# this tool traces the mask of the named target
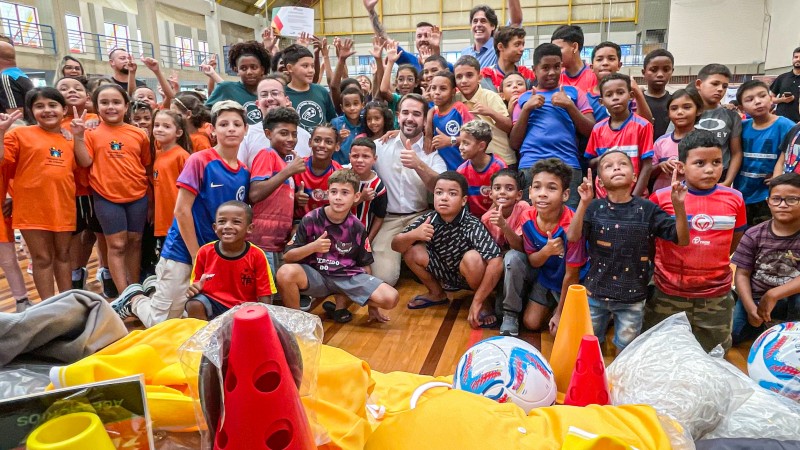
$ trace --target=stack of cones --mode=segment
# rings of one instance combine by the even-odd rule
[[[257,305],[237,310],[234,317],[227,371],[224,376],[224,417],[220,422],[214,445],[214,450],[300,450],[316,448],[299,394],[284,354],[283,349],[266,308]]]

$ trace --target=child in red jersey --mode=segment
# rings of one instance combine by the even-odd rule
[[[473,120],[464,125],[461,130],[461,142],[459,147],[461,155],[465,162],[458,167],[457,172],[463,175],[466,179],[469,187],[468,192],[468,208],[473,215],[480,218],[493,205],[490,197],[492,176],[500,170],[507,168],[506,163],[501,159],[493,154],[487,154],[486,150],[492,139],[492,131],[489,124],[481,120]]]
[[[187,292],[186,310],[189,317],[204,320],[211,320],[239,304],[250,302],[270,303],[271,297],[276,291],[274,282],[265,253],[261,249],[245,240],[252,227],[252,209],[245,203],[236,200],[223,203],[217,210],[213,228],[219,240],[202,246],[197,253],[191,278],[193,282]]]
[[[294,182],[298,189],[295,199],[295,207],[294,218],[297,222],[309,212],[314,209],[328,204],[327,196],[328,184],[328,179],[333,172],[342,168],[340,164],[332,160],[332,156],[339,148],[339,134],[329,123],[316,126],[311,135],[311,156],[305,158],[306,168],[304,172],[294,175]]]
[[[647,184],[652,167],[653,126],[650,122],[630,111],[629,106],[632,91],[630,76],[618,73],[614,73],[604,77],[600,84],[600,89],[602,101],[609,113],[609,118],[600,121],[594,126],[586,148],[585,157],[592,159],[590,164],[596,168],[600,156],[611,150],[621,151],[627,155],[633,163],[634,176],[633,196],[640,196],[647,190]],[[596,182],[596,193],[598,198],[606,198],[606,192],[599,177]]]
[[[656,240],[655,270],[654,275],[655,293],[645,308],[644,328],[649,329],[673,314],[685,312],[691,324],[694,335],[707,352],[720,343],[727,350],[731,345],[731,328],[734,300],[731,292],[732,276],[729,256],[736,248],[747,225],[745,204],[741,193],[718,183],[723,170],[722,151],[714,133],[704,130],[695,130],[684,136],[679,145],[680,171],[684,173],[687,192],[685,206],[689,222],[689,246],[681,247],[662,239]],[[665,188],[655,192],[650,198],[668,214],[675,215],[670,189]]]

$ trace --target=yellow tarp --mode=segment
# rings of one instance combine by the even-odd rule
[[[409,402],[413,392],[419,385],[436,380],[451,383],[452,377],[437,378],[400,372],[384,374],[371,371],[367,363],[339,349],[323,345],[318,374],[316,400],[303,399],[309,416],[325,428],[331,441],[324,449],[435,449],[448,448],[471,449],[501,448],[512,449],[560,449],[571,425],[591,433],[614,437],[641,450],[670,449],[669,443],[653,409],[647,406],[600,407],[594,406],[584,408],[561,406],[534,409],[528,416],[514,404],[502,404],[465,392],[436,388],[425,392],[415,410],[410,410]],[[59,371],[61,386],[70,386],[143,373],[146,381],[148,403],[155,429],[191,429],[195,427],[194,409],[188,385],[196,380],[187,380],[180,366],[177,348],[206,322],[189,319],[173,319],[146,330],[136,331],[101,351]],[[370,419],[367,410],[368,397],[376,405],[385,409],[382,420]]]

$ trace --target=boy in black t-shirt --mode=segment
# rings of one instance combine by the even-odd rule
[[[647,91],[643,94],[653,117],[654,133],[654,140],[665,134],[670,123],[668,115],[667,105],[672,95],[666,90],[666,86],[669,82],[674,69],[674,57],[670,52],[664,49],[657,49],[650,52],[645,56],[642,73],[647,84]]]
[[[578,188],[580,202],[567,233],[569,243],[587,241],[590,268],[584,283],[588,291],[590,312],[595,335],[603,342],[609,322],[613,317],[615,330],[614,345],[621,351],[638,335],[641,329],[651,265],[650,256],[651,241],[655,237],[669,240],[683,247],[689,243],[689,229],[684,205],[687,189],[685,185],[677,181],[677,171],[673,171],[672,198],[676,218],[671,217],[652,202],[631,195],[631,187],[637,182],[630,157],[620,151],[608,151],[599,158],[597,166],[599,173],[599,184],[607,189],[607,197],[603,199],[594,199],[591,171]]]

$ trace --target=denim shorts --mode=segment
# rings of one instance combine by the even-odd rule
[[[596,300],[589,297],[589,306],[594,334],[596,335],[600,343],[603,344],[609,323],[613,319],[615,332],[613,342],[616,347],[621,351],[640,334],[643,323],[645,300],[633,303],[628,303]]]

